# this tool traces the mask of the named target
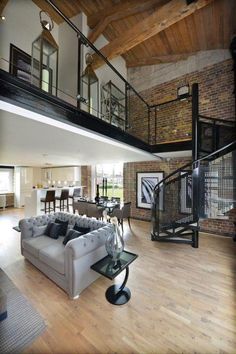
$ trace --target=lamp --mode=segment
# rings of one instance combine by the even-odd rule
[[[40,11],[39,15],[42,28],[41,34],[34,40],[32,44],[31,65],[31,82],[43,90],[50,93],[57,95],[58,73],[58,46],[55,40],[50,32],[51,32],[54,26],[53,22],[49,15],[45,11]],[[53,88],[55,88],[54,93]]]
[[[93,58],[91,54],[87,53],[85,57],[86,61],[86,65],[87,65],[81,77],[81,83],[82,99],[80,98],[81,103],[86,103],[86,106],[81,108],[83,108],[90,113],[94,115],[97,115],[98,107],[98,98],[99,82],[95,72],[94,71],[92,66]]]
[[[184,84],[186,85],[180,86],[177,88],[177,98],[181,100],[183,100],[187,98],[188,96],[189,98],[190,93],[190,89],[189,84]]]

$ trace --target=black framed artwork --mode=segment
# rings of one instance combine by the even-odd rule
[[[136,175],[136,204],[137,208],[151,209],[151,205],[153,201],[153,191],[158,182],[160,182],[164,177],[164,173],[165,172],[162,171],[158,172],[137,172]],[[161,196],[160,209],[163,209],[163,192]]]
[[[180,173],[181,177],[180,182],[180,207],[180,213],[185,214],[191,214],[192,212],[192,174],[188,171],[181,171]]]
[[[32,63],[31,56],[22,50],[11,43],[10,46],[10,59],[9,72],[20,79],[24,80],[42,89],[47,92],[52,93],[52,69],[45,66],[47,65],[43,65],[42,70],[43,79],[40,87],[40,80],[39,63],[35,58],[33,61],[34,72],[32,76],[31,69],[31,65]]]
[[[31,56],[17,47],[11,43],[10,46],[10,59],[9,72],[15,76],[30,83],[31,81]]]

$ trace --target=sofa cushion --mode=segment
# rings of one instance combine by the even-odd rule
[[[69,242],[71,240],[81,236],[82,235],[84,234],[82,233],[72,229],[73,230],[68,230],[68,231],[65,237],[64,236],[63,244],[66,245],[68,241]]]
[[[64,256],[65,248],[63,244],[62,243],[62,237],[60,237],[60,242],[58,242],[58,240],[52,244],[44,248],[39,251],[39,259],[53,269],[61,274],[65,274]]]
[[[82,233],[83,234],[85,234],[91,231],[92,230],[88,227],[82,227],[77,224],[74,225],[74,230],[75,230]]]
[[[38,226],[34,225],[32,228],[32,237],[37,237],[45,234],[45,233],[47,226],[48,225]]]
[[[49,237],[54,239],[58,239],[60,235],[61,237],[63,234],[64,225],[58,223],[52,222],[50,223],[49,223],[45,231],[45,235]]]
[[[50,245],[56,241],[53,239],[43,235],[38,237],[32,238],[23,239],[22,242],[23,249],[24,249],[36,257],[39,258],[39,251],[45,247],[49,246]]]
[[[61,236],[65,236],[67,231],[69,221],[68,220],[66,221],[61,220],[57,218],[55,219],[55,223],[57,223],[61,224],[61,234],[60,234]]]

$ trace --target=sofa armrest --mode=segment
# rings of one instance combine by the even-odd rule
[[[68,242],[65,248],[65,255],[67,259],[72,256],[73,259],[77,259],[91,252],[97,248],[105,244],[107,238],[113,231],[113,229],[112,225],[107,225],[97,230],[95,230],[83,236],[81,236]]]
[[[25,238],[29,238],[32,237],[33,231],[33,226],[40,226],[47,225],[49,222],[50,221],[55,219],[55,215],[45,214],[43,215],[42,215],[35,217],[26,218],[19,221],[19,227],[21,231],[21,239]]]

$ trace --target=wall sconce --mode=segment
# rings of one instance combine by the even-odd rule
[[[190,93],[190,89],[189,84],[185,84],[187,85],[179,86],[177,89],[177,98],[181,100],[184,100],[189,97]]]

